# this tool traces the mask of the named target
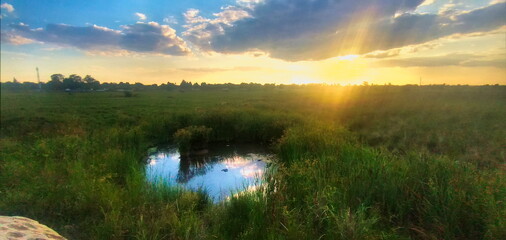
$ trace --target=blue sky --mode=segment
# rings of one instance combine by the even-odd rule
[[[83,1],[61,0],[13,0],[11,1],[2,1],[2,3],[9,3],[15,6],[16,14],[17,18],[4,18],[2,21],[2,26],[15,22],[21,21],[33,27],[43,27],[49,23],[62,23],[72,25],[84,25],[88,23],[94,24],[111,28],[116,28],[121,25],[134,23],[139,19],[134,16],[135,12],[145,13],[150,21],[162,22],[164,18],[175,16],[178,20],[182,20],[182,13],[191,8],[198,8],[207,13],[218,12],[222,6],[232,3],[232,1],[218,0],[119,0],[89,0]]]
[[[81,1],[59,0],[1,0],[2,62],[1,81],[7,81],[16,76],[23,79],[33,78],[27,72],[36,65],[45,70],[43,76],[47,78],[51,73],[59,72],[65,74],[92,74],[106,81],[134,81],[140,78],[152,83],[160,83],[166,80],[178,82],[182,78],[190,78],[196,81],[221,82],[239,82],[244,81],[286,83],[308,83],[317,82],[355,84],[365,81],[380,83],[384,82],[408,83],[422,75],[429,75],[434,83],[504,83],[506,52],[505,48],[506,4],[504,0],[313,0],[176,0],[97,0]],[[437,77],[434,72],[450,72],[456,73],[447,78]],[[115,68],[122,73],[126,67],[131,72],[127,75],[103,70]],[[469,78],[473,76],[481,76],[486,72],[489,82]],[[346,70],[347,74],[335,70]]]

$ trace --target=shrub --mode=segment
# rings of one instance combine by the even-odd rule
[[[124,97],[133,97],[134,95],[132,91],[124,91],[123,94],[124,92]]]
[[[206,148],[209,141],[209,137],[212,129],[205,126],[188,126],[190,127],[183,128],[176,131],[173,136],[175,142],[178,146],[180,153],[188,153],[193,150],[198,150]]]

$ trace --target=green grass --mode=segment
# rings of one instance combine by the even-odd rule
[[[501,86],[467,87],[417,86],[375,86],[371,87],[291,87],[246,91],[137,92],[130,98],[119,92],[83,93],[70,95],[63,93],[1,93],[0,182],[0,215],[20,215],[33,218],[54,228],[69,239],[506,239],[506,185],[505,172],[506,144],[506,88]],[[150,147],[171,142],[175,133],[191,126],[202,126],[211,131],[205,137],[211,142],[253,142],[271,146],[278,156],[272,171],[266,177],[266,184],[257,191],[245,193],[219,204],[213,204],[205,192],[189,192],[173,186],[146,183],[142,161]]]

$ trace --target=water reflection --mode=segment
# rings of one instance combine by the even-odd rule
[[[146,168],[146,174],[149,181],[163,181],[180,184],[190,189],[195,190],[199,188],[204,188],[215,201],[223,199],[235,192],[244,190],[254,188],[261,183],[261,179],[267,166],[273,156],[266,151],[265,149],[255,145],[227,145],[223,146],[210,146],[208,153],[203,155],[189,156],[180,155],[176,148],[164,149],[149,156]]]

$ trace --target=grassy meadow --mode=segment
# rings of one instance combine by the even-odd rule
[[[0,183],[0,215],[20,215],[35,219],[51,227],[69,239],[506,239],[506,86],[365,86],[336,87],[324,86],[278,86],[255,90],[139,91],[130,96],[120,92],[97,92],[68,94],[61,92],[1,92]],[[277,154],[277,159],[266,178],[266,184],[257,191],[244,193],[220,204],[213,204],[204,191],[192,192],[173,186],[147,183],[144,174],[145,158],[150,147],[171,143],[176,131],[192,126],[204,126],[211,129],[208,137],[211,142],[252,142],[267,145]]]

